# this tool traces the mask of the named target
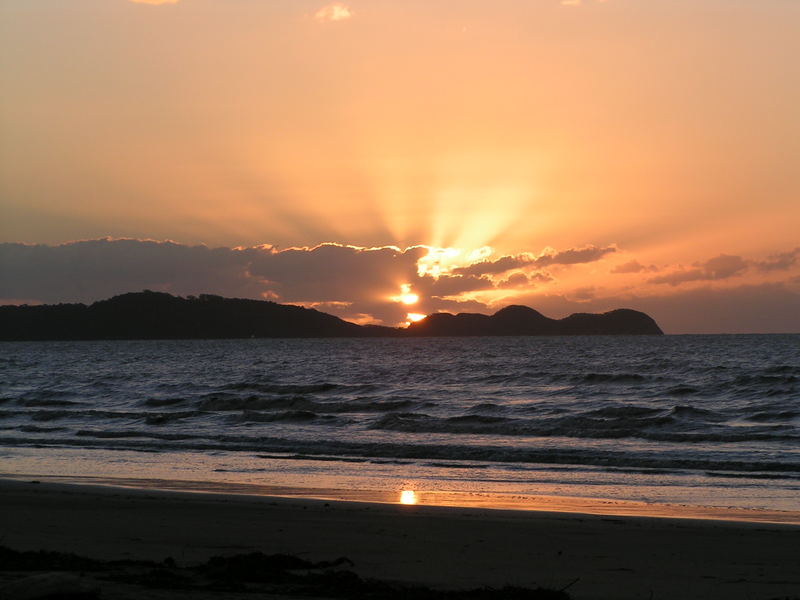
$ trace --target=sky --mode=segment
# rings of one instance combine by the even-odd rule
[[[0,303],[88,302],[139,289],[266,299],[317,308],[356,322],[396,325],[435,311],[491,313],[509,304],[526,304],[553,318],[623,307],[646,311],[669,333],[800,332],[800,3],[796,0],[88,0],[0,0]]]

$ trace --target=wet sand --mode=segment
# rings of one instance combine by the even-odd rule
[[[695,599],[757,600],[800,596],[800,526],[723,520],[661,518],[615,514],[589,514],[547,511],[525,511],[353,502],[227,494],[196,493],[0,480],[0,544],[18,550],[50,550],[75,553],[103,560],[174,558],[180,565],[213,557],[257,551],[292,554],[311,561],[332,560],[344,555],[355,563],[353,570],[363,577],[457,589],[509,585],[567,589],[574,600]]]

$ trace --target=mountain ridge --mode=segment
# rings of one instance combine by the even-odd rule
[[[89,304],[75,304],[0,306],[0,341],[152,339],[299,338],[334,337],[500,336],[517,335],[659,335],[663,333],[653,319],[646,314],[628,309],[620,309],[601,314],[576,313],[560,320],[551,319],[528,307],[513,304],[490,315],[471,313],[434,313],[406,328],[395,328],[376,325],[358,325],[317,310],[263,300],[228,298],[207,294],[184,297],[147,290],[123,294]]]

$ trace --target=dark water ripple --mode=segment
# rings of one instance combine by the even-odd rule
[[[466,461],[505,464],[529,463],[635,469],[701,470],[733,477],[738,473],[800,479],[800,335],[770,336],[707,336],[373,340],[283,340],[14,343],[0,343],[0,446],[53,446],[114,449],[276,452],[354,460],[422,460],[472,468]]]

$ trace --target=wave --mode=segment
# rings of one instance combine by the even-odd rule
[[[85,437],[107,439],[134,438],[146,438],[158,440],[195,440],[200,439],[199,436],[189,434],[169,433],[157,433],[149,431],[131,430],[78,430],[75,435],[79,437]]]
[[[531,464],[548,465],[548,470],[621,469],[638,472],[740,473],[744,476],[800,478],[800,367],[798,337],[668,336],[657,339],[441,339],[346,343],[341,341],[219,342],[118,342],[109,353],[110,344],[14,345],[15,356],[24,357],[11,365],[0,362],[0,446],[70,447],[159,452],[245,452],[250,456],[296,456],[298,460],[359,461],[390,465],[428,464],[453,469],[502,464],[501,468],[523,471]]]
[[[701,394],[700,390],[694,387],[686,385],[677,385],[667,389],[664,393],[670,396],[687,396]]]
[[[287,394],[301,394],[325,392],[333,390],[337,388],[337,384],[325,382],[310,384],[279,384],[255,382],[239,382],[226,385],[221,388],[225,390],[242,391],[252,391],[264,393]]]
[[[767,411],[759,412],[746,416],[746,419],[751,421],[758,422],[785,421],[789,421],[794,419],[800,417],[800,411],[796,410],[778,410],[776,411]]]
[[[640,407],[610,407],[562,417],[531,419],[475,415],[442,418],[420,413],[393,413],[380,417],[371,424],[371,429],[413,433],[474,434],[505,436],[560,437],[607,439],[633,438],[654,441],[688,442],[800,441],[800,436],[793,427],[788,425],[736,426],[712,425],[723,419],[713,412],[688,406],[676,406],[669,410]]]
[[[200,411],[181,411],[179,412],[172,412],[149,414],[145,416],[145,423],[149,425],[167,425],[177,421],[189,418],[192,418],[202,414]]]
[[[143,401],[142,404],[149,407],[156,407],[173,406],[179,404],[185,403],[187,400],[181,397],[177,397],[175,398],[149,398]]]
[[[531,449],[506,446],[475,446],[455,444],[421,444],[413,445],[382,442],[352,442],[324,439],[303,441],[261,436],[219,436],[203,439],[187,434],[159,434],[137,430],[106,431],[82,430],[76,434],[83,439],[65,439],[50,443],[54,446],[72,446],[149,451],[191,450],[200,451],[240,451],[255,452],[266,459],[282,459],[284,454],[294,454],[304,459],[356,461],[363,459],[378,464],[406,464],[410,461],[434,462],[463,465],[469,462],[481,464],[502,463],[513,464],[590,466],[605,469],[648,469],[654,472],[675,473],[690,471],[744,473],[778,474],[786,478],[800,480],[800,462],[752,459],[746,460],[722,457],[688,456],[682,453],[657,452],[641,454],[631,452],[562,448]],[[42,438],[2,438],[6,444],[42,446]]]
[[[273,411],[285,410],[289,409],[311,411],[321,413],[340,413],[385,412],[411,408],[418,404],[411,399],[382,400],[359,399],[336,401],[325,401],[315,400],[302,395],[271,397],[249,396],[245,397],[226,395],[222,396],[215,394],[200,401],[197,406],[200,410],[217,412],[246,410]]]
[[[485,412],[497,412],[505,410],[505,407],[495,403],[485,402],[474,405],[469,410],[476,413]]]
[[[769,384],[793,384],[800,381],[800,377],[794,375],[774,374],[760,374],[756,375],[738,375],[733,381],[734,385]]]
[[[79,406],[83,405],[84,403],[76,401],[43,398],[41,399],[28,399],[18,400],[17,403],[22,406],[29,407],[56,407]]]
[[[23,425],[25,426],[19,427],[19,431],[27,433],[52,433],[62,431],[66,431],[68,428],[60,427],[46,427],[31,425]]]
[[[657,378],[636,373],[590,373],[573,377],[572,381],[579,383],[637,383],[657,380]]]
[[[305,423],[317,421],[321,421],[325,424],[331,424],[331,421],[338,420],[336,417],[328,415],[320,415],[311,411],[303,410],[296,410],[274,413],[267,413],[247,410],[237,417],[237,421],[244,423],[260,423],[283,422]]]
[[[38,421],[49,421],[68,418],[80,419],[84,421],[102,421],[108,419],[125,419],[136,420],[142,417],[141,412],[117,411],[87,410],[74,410],[62,409],[60,410],[39,410],[26,413],[30,416],[31,420]]]
[[[800,375],[800,366],[788,365],[775,365],[777,366],[770,367],[764,370],[765,373],[770,374],[784,374],[788,373]]]

